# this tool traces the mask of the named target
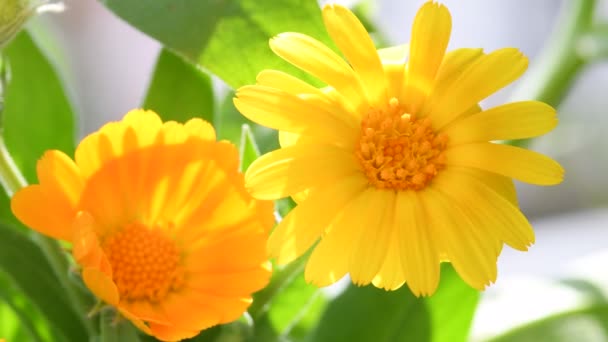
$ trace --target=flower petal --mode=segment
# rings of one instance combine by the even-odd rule
[[[338,180],[334,183],[311,192],[307,199],[294,208],[274,230],[268,240],[268,251],[272,257],[277,257],[277,264],[284,264],[292,261],[304,253],[321,235],[328,227],[337,214],[342,211],[352,198],[362,191],[367,185],[367,180],[360,175],[353,175]]]
[[[390,243],[390,238],[392,234],[394,217],[396,192],[389,190],[380,190],[375,188],[368,190],[365,201],[367,206],[358,213],[359,224],[363,226],[363,230],[358,239],[354,240],[355,245],[351,256],[349,269],[351,278],[354,284],[365,285],[370,283],[378,273],[384,262],[387,254],[387,247]]]
[[[117,306],[119,303],[119,293],[115,284],[109,276],[97,268],[89,267],[83,269],[82,276],[84,282],[89,289],[99,298],[110,305]]]
[[[477,228],[490,232],[513,248],[524,251],[534,242],[534,233],[528,221],[515,204],[500,194],[492,185],[473,175],[465,168],[452,168],[448,171],[443,172],[433,180],[440,189],[452,198],[456,206],[460,206]]]
[[[391,235],[389,238],[389,244],[387,250],[385,259],[379,272],[372,281],[375,287],[386,289],[384,290],[395,290],[401,287],[405,282],[400,253],[401,254],[399,243],[397,227],[396,226],[391,228]]]
[[[50,237],[66,241],[71,241],[72,235],[71,221],[76,213],[74,209],[67,200],[62,200],[62,196],[53,193],[49,193],[46,188],[40,185],[31,185],[16,192],[11,200],[11,209],[15,216],[25,225],[41,233]]]
[[[277,150],[264,155],[253,162],[245,174],[246,186],[257,199],[276,199],[289,196],[310,188],[330,184],[341,178],[361,171],[353,154],[332,145],[312,144],[299,144]]]
[[[439,187],[427,187],[421,196],[425,207],[431,215],[431,222],[441,234],[437,237],[441,240],[442,247],[456,270],[469,285],[482,291],[488,285],[496,280],[497,272],[496,259],[497,261],[496,241],[486,234],[480,229],[475,227],[465,214],[454,204],[458,203],[450,199],[440,192]]]
[[[550,158],[538,153],[524,149],[512,146],[489,143],[473,143],[449,147],[446,152],[447,165],[461,166],[485,170],[533,184],[542,185],[552,185],[560,183],[563,179],[564,170],[557,162]]]
[[[528,64],[527,58],[518,50],[513,48],[504,48],[478,58],[452,82],[447,89],[430,97],[423,110],[423,115],[429,115],[433,122],[434,128],[439,130],[482,100],[520,77],[526,69]]]
[[[312,95],[303,95],[297,96],[282,90],[261,86],[246,86],[239,89],[234,100],[235,107],[249,119],[258,123],[275,129],[325,138],[329,141],[344,141],[348,143],[353,142],[358,131],[359,123],[356,117],[342,110],[341,106],[328,104],[320,97]]]
[[[315,285],[319,287],[327,286],[336,282],[349,272],[349,263],[356,244],[363,230],[363,226],[361,223],[361,213],[369,209],[368,199],[372,190],[369,188],[355,196],[341,214],[336,212],[336,217],[330,226],[329,230],[314,249],[307,263],[305,270],[305,279]]]
[[[534,101],[526,101],[506,104],[475,114],[454,122],[442,131],[449,137],[449,145],[456,145],[465,143],[495,140],[520,139],[534,137],[547,133],[557,125],[557,121],[555,109],[545,103]]]
[[[395,218],[395,227],[397,231],[400,251],[400,258],[403,268],[405,280],[413,293],[417,296],[424,296],[433,294],[437,288],[440,276],[439,251],[435,245],[438,236],[427,215],[434,215],[425,209],[421,200],[421,192],[403,191],[398,193],[396,201]]]
[[[371,105],[384,105],[388,102],[387,93],[387,86],[381,61],[379,57],[374,44],[366,30],[356,16],[349,10],[339,5],[333,4],[329,4],[323,7],[322,13],[326,28],[333,41],[344,55],[352,67],[359,76],[366,91],[368,100]]]
[[[428,1],[418,11],[414,20],[411,34],[410,45],[410,58],[408,64],[409,81],[421,82],[427,87],[431,85],[442,62],[449,40],[451,32],[451,16],[448,10],[444,5]]]
[[[360,79],[350,66],[340,57],[330,49],[322,43],[308,36],[298,33],[289,32],[280,34],[270,40],[270,48],[279,56],[295,66],[303,70],[324,82],[335,89],[351,102],[352,108],[357,108],[365,103],[365,93]]]

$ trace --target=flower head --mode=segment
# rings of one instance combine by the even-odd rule
[[[71,242],[74,259],[81,266],[83,281],[96,296],[114,307],[143,331],[163,340],[176,340],[194,336],[207,327],[237,319],[251,303],[251,294],[265,286],[270,276],[270,269],[266,260],[265,241],[273,222],[271,202],[253,200],[245,190],[242,176],[238,171],[238,154],[234,146],[226,142],[216,142],[213,127],[199,119],[192,119],[183,125],[175,122],[163,123],[154,112],[136,110],[127,114],[122,121],[107,124],[98,131],[86,137],[77,148],[74,161],[60,151],[48,151],[37,164],[38,184],[29,186],[16,193],[11,202],[13,212],[26,225],[50,237]]]
[[[234,101],[240,112],[253,121],[278,130],[282,148],[264,155],[253,163],[246,174],[246,185],[258,199],[271,199],[292,196],[298,205],[273,232],[268,243],[269,252],[281,263],[287,263],[301,255],[318,241],[307,263],[305,277],[318,286],[329,285],[349,273],[355,284],[373,284],[384,289],[395,289],[407,283],[415,295],[430,295],[436,290],[440,276],[440,262],[451,262],[463,279],[474,288],[481,289],[495,281],[497,274],[496,261],[504,243],[518,250],[526,250],[534,241],[533,230],[518,208],[512,179],[540,185],[558,184],[564,172],[558,163],[540,154],[520,148],[492,143],[496,140],[534,137],[550,131],[557,123],[554,109],[543,103],[532,101],[512,103],[485,110],[477,106],[480,101],[518,78],[527,68],[527,59],[515,48],[505,48],[486,54],[480,49],[459,49],[446,53],[451,27],[451,16],[445,6],[429,1],[422,6],[415,17],[410,44],[377,51],[370,37],[354,14],[340,5],[326,5],[322,11],[326,29],[346,60],[315,39],[299,33],[282,33],[270,41],[271,48],[280,57],[327,84],[325,88],[319,89],[283,72],[266,70],[258,74],[258,84],[240,88]]]

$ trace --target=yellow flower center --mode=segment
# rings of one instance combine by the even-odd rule
[[[414,115],[406,113],[396,98],[391,98],[387,107],[380,110],[372,108],[363,119],[361,125],[361,133],[358,143],[358,147],[355,153],[370,183],[381,189],[408,190],[421,190],[429,183],[438,172],[445,167],[446,159],[444,151],[447,145],[448,137],[444,134],[436,134],[432,129],[430,119],[426,118],[417,119]]]
[[[113,279],[118,289],[121,299],[130,300],[146,300],[154,302],[162,300],[171,290],[175,290],[181,287],[183,283],[184,272],[180,265],[180,253],[175,243],[161,231],[150,229],[140,224],[132,224],[110,237],[104,244],[104,250],[112,267]]]

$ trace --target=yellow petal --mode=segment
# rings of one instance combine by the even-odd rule
[[[425,208],[430,214],[432,223],[440,233],[441,243],[449,259],[460,276],[472,287],[481,290],[496,280],[497,272],[496,259],[497,261],[496,241],[490,236],[478,227],[474,227],[472,223],[457,205],[457,201],[451,200],[439,191],[440,187],[431,186],[425,189],[421,195]]]
[[[517,79],[526,70],[528,63],[527,59],[519,50],[512,48],[504,48],[478,58],[452,82],[447,89],[431,97],[424,109],[424,115],[428,115],[432,120],[435,129],[440,129],[482,100]]]
[[[550,158],[538,153],[524,149],[512,146],[489,143],[474,143],[450,147],[446,150],[447,163],[448,165],[469,167],[484,170],[520,180],[528,183],[540,185],[552,185],[560,183],[563,179],[564,170],[557,162]]]
[[[453,167],[449,170],[456,168],[458,172],[466,174],[485,184],[507,200],[517,208],[518,206],[518,200],[515,186],[513,181],[511,178],[483,170],[468,168],[461,168]]]
[[[388,97],[390,98],[394,97],[399,98],[404,80],[405,76],[405,67],[409,51],[409,44],[401,45],[378,50],[378,53],[381,59],[388,84]]]
[[[302,34],[289,32],[280,34],[270,40],[270,47],[276,54],[290,63],[324,82],[335,89],[351,102],[352,108],[357,108],[365,103],[365,94],[360,79],[353,70],[343,59],[322,43],[308,36]]]
[[[385,289],[386,290],[395,290],[401,287],[405,281],[401,259],[401,253],[399,243],[397,227],[396,226],[391,228],[391,235],[389,238],[389,243],[385,259],[381,268],[377,275],[373,278],[372,282],[376,287]]]
[[[116,286],[110,277],[98,269],[91,267],[84,268],[82,274],[83,280],[87,287],[99,298],[110,305],[117,306],[119,302],[119,294]]]
[[[438,234],[432,224],[428,219],[427,215],[433,215],[433,213],[426,211],[420,198],[420,193],[411,191],[401,191],[397,196],[395,214],[395,229],[397,230],[400,249],[400,254],[405,280],[413,293],[417,296],[425,296],[433,294],[437,288],[440,276],[439,257],[439,251],[435,245],[438,238]]]
[[[557,125],[557,121],[555,109],[545,103],[534,101],[525,101],[502,105],[456,121],[446,127],[443,131],[449,138],[449,145],[456,145],[465,143],[495,140],[520,139],[534,137],[547,133]]]
[[[365,210],[369,209],[367,201],[370,195],[370,188],[369,188],[352,199],[352,200],[342,213],[336,213],[336,217],[330,226],[329,230],[314,249],[307,263],[305,271],[305,279],[318,287],[326,286],[336,282],[349,272],[349,263],[355,247],[355,242],[358,241],[363,229],[360,214]]]
[[[245,177],[246,186],[257,199],[277,199],[295,194],[309,188],[330,184],[341,178],[360,171],[359,167],[354,154],[332,145],[312,144],[297,145],[277,150],[264,155],[253,162],[247,171]]]
[[[344,7],[334,4],[329,4],[324,7],[322,12],[326,28],[332,39],[344,55],[352,67],[359,76],[367,93],[370,105],[384,105],[388,102],[387,95],[386,81],[382,65],[374,44],[365,28],[354,14]]]
[[[363,226],[363,231],[358,239],[354,240],[355,246],[350,261],[349,271],[353,283],[360,285],[366,285],[370,283],[380,270],[385,260],[390,243],[390,239],[394,225],[395,199],[396,192],[389,190],[381,190],[373,188],[369,190],[365,200],[366,204],[366,208],[356,214],[359,216],[359,224]]]
[[[436,99],[441,98],[446,91],[449,90],[452,85],[468,68],[472,64],[484,55],[482,48],[460,48],[446,53],[444,60],[441,65],[428,99],[421,110],[420,117],[429,113],[428,109]]]
[[[66,155],[62,151],[51,150],[44,153],[43,157],[37,162],[37,173],[40,184],[47,188],[49,192],[64,196],[68,200],[71,205],[75,205],[79,201],[80,195],[83,189],[83,181],[78,168],[74,162]]]
[[[342,110],[341,106],[328,104],[321,98],[310,95],[303,97],[304,95],[297,96],[278,89],[261,86],[245,86],[238,90],[234,103],[238,110],[245,116],[253,121],[271,128],[297,133],[321,137],[329,141],[343,141],[347,143],[353,142],[358,131],[359,121],[355,116]]]
[[[442,61],[449,41],[451,30],[451,16],[448,10],[444,5],[432,2],[426,2],[418,11],[414,20],[411,34],[410,45],[410,58],[408,65],[409,77],[414,80],[420,80],[430,85],[434,79]]]
[[[442,172],[434,181],[441,190],[456,200],[469,217],[477,227],[490,232],[513,248],[524,251],[535,241],[534,233],[528,221],[517,207],[494,188],[493,184],[472,175],[469,170],[462,168],[452,168],[447,172]]]
[[[31,185],[16,192],[11,200],[11,209],[15,216],[25,225],[47,236],[58,239],[67,241],[71,241],[72,235],[72,228],[71,223],[76,212],[74,208],[65,197],[60,194],[49,192],[48,189],[40,185]]]
[[[268,240],[268,249],[271,256],[276,257],[279,264],[284,264],[292,261],[304,253],[321,235],[328,227],[337,214],[343,210],[347,203],[367,186],[367,180],[361,175],[354,175],[337,180],[335,184],[330,184],[326,187],[321,187],[311,192],[307,199],[294,208],[275,229]]]
[[[298,78],[281,71],[275,70],[263,70],[257,75],[256,80],[258,85],[279,89],[294,95],[303,94],[313,94],[321,96],[324,94],[319,89]]]
[[[191,136],[207,140],[216,141],[216,134],[215,130],[212,125],[208,122],[199,118],[194,118],[187,121],[183,126],[186,132]]]

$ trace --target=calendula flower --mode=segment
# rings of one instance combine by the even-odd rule
[[[277,55],[325,83],[327,87],[320,89],[283,72],[266,70],[259,74],[256,85],[239,88],[234,102],[240,112],[253,121],[278,130],[282,148],[264,155],[253,163],[246,173],[246,185],[258,199],[274,199],[291,196],[299,204],[276,228],[268,242],[269,251],[282,265],[300,256],[318,241],[307,263],[305,274],[307,280],[319,286],[334,283],[348,273],[356,284],[396,289],[406,282],[416,295],[430,295],[436,290],[440,276],[440,262],[451,262],[462,278],[475,289],[482,289],[496,280],[497,272],[496,261],[504,243],[518,250],[526,250],[534,241],[533,229],[518,208],[512,179],[540,185],[558,184],[563,179],[563,170],[558,163],[543,155],[520,148],[492,143],[496,140],[534,137],[550,131],[557,123],[554,109],[544,103],[532,101],[511,103],[482,111],[478,105],[480,101],[518,78],[527,67],[527,59],[515,48],[505,48],[486,54],[480,49],[458,49],[445,54],[451,30],[451,15],[443,5],[427,1],[418,12],[413,25],[410,44],[377,51],[367,32],[353,13],[338,5],[326,5],[322,12],[327,31],[347,61],[315,39],[299,33],[282,33],[270,41],[270,46]]]
[[[129,319],[142,330],[162,340],[177,340],[197,335],[201,330],[217,324],[233,321],[242,315],[251,302],[251,294],[268,284],[270,269],[266,257],[265,242],[273,221],[271,203],[254,200],[245,190],[242,176],[238,171],[238,152],[231,143],[216,142],[214,129],[204,120],[193,119],[182,125],[175,122],[162,123],[156,114],[149,111],[136,110],[127,114],[122,121],[107,124],[98,131],[86,137],[77,148],[74,161],[60,151],[47,151],[36,166],[40,184],[28,186],[15,194],[11,202],[13,212],[24,224],[45,235],[72,243],[72,255],[82,269],[83,282],[94,294]]]

